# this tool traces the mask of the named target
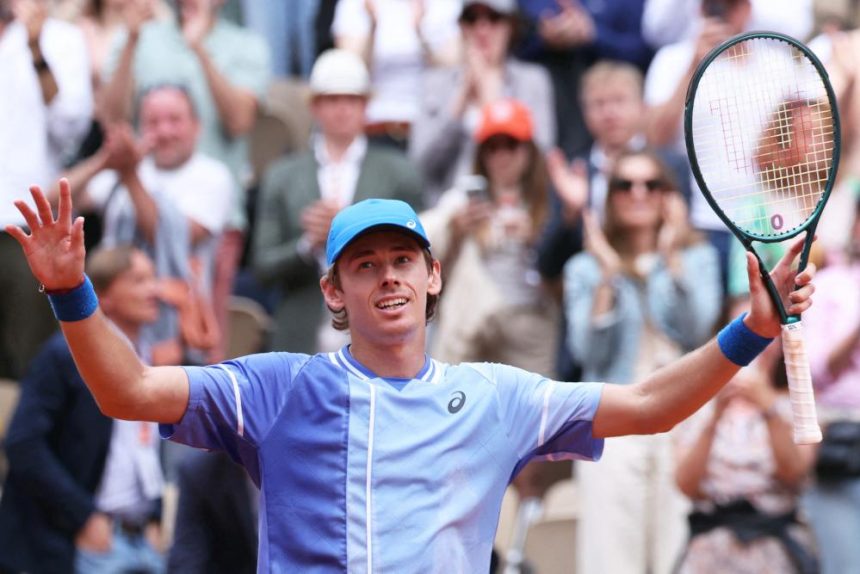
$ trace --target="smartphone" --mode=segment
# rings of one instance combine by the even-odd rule
[[[488,196],[487,181],[485,177],[480,175],[465,175],[458,178],[458,187],[463,190],[464,190],[469,200],[487,200]]]

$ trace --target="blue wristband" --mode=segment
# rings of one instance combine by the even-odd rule
[[[740,366],[747,366],[754,359],[770,344],[773,339],[760,336],[749,329],[743,320],[747,313],[743,313],[720,331],[717,337],[718,344],[723,354],[733,363]]]
[[[85,276],[84,282],[77,287],[67,292],[61,293],[48,294],[48,298],[56,318],[60,321],[67,322],[79,321],[90,317],[98,308],[98,299],[89,278]]]

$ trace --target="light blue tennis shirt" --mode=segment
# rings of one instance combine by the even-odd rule
[[[534,458],[598,460],[604,441],[592,437],[592,423],[600,398],[602,383],[559,383],[512,367],[495,364],[444,364],[428,358],[415,380],[379,378],[351,357],[347,346],[336,353],[309,355],[274,353],[255,355],[213,366],[186,368],[191,383],[188,408],[179,425],[161,425],[161,436],[197,447],[223,450],[245,467],[261,491],[258,572],[423,572],[487,572],[505,486],[519,469]]]

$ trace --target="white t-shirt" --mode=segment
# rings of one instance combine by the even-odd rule
[[[229,172],[224,164],[203,154],[198,152],[179,168],[174,170],[164,170],[157,168],[151,157],[144,158],[138,169],[138,174],[144,187],[150,191],[157,190],[167,195],[182,213],[208,230],[213,236],[219,234],[224,228],[231,209],[234,184]],[[118,191],[116,196],[107,204],[113,190],[118,183],[118,176],[115,171],[106,170],[94,177],[87,188],[86,192],[91,201],[102,210],[112,211],[120,209],[122,202],[127,203],[131,201],[124,189]],[[105,219],[110,221],[110,214],[105,212]]]
[[[376,0],[377,25],[374,39],[371,72],[373,96],[367,111],[367,122],[398,121],[411,122],[417,114],[420,96],[421,73],[424,68],[424,61],[418,37],[413,31],[414,12],[412,0]],[[460,34],[457,21],[462,6],[460,0],[432,0],[424,3],[425,13],[421,23],[422,34],[432,49],[437,50],[454,40]],[[370,20],[363,0],[341,0],[337,3],[332,29],[334,37],[366,37],[370,32]]]
[[[12,203],[17,199],[25,199],[32,205],[27,189],[33,184],[45,187],[53,184],[65,156],[75,151],[77,146],[89,127],[92,111],[92,97],[88,59],[84,37],[78,28],[65,22],[49,19],[45,22],[40,41],[41,51],[55,78],[59,91],[49,105],[45,105],[38,78],[27,43],[26,30],[20,22],[14,21],[0,34],[0,229],[8,224],[23,225],[24,219]]]

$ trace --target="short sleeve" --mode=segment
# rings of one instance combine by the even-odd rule
[[[269,353],[250,356],[206,367],[185,367],[190,387],[188,407],[180,422],[172,425],[160,425],[161,437],[199,448],[226,451],[232,458],[246,467],[253,478],[258,476],[256,456],[257,447],[265,438],[288,399],[294,376],[309,356],[286,353]]]
[[[502,365],[489,365],[491,378],[495,380],[503,420],[522,465],[534,458],[553,460],[568,459],[598,460],[602,454],[604,441],[593,436],[592,427],[602,391],[602,383],[568,383],[551,380],[523,370]]]

